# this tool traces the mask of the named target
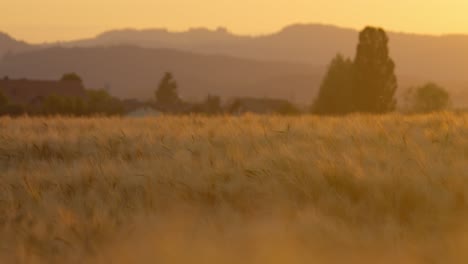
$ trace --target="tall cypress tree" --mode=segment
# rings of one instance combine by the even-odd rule
[[[384,30],[380,28],[367,27],[360,33],[356,56],[354,62],[354,87],[353,96],[351,100],[356,103],[354,111],[376,113],[383,113],[393,111],[396,106],[396,100],[394,96],[397,86],[397,79],[394,72],[395,66],[393,60],[389,57],[388,38]]]
[[[322,82],[318,96],[313,105],[312,110],[314,113],[321,114],[329,114],[333,115],[338,114],[346,114],[352,110],[352,102],[350,99],[352,91],[353,81],[353,62],[347,58],[346,59],[339,53],[332,61]]]

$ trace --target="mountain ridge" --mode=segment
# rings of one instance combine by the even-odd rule
[[[14,53],[23,52],[28,50],[32,50],[34,46],[23,41],[20,41],[15,39],[8,34],[1,32],[0,33],[0,57],[1,57],[6,54],[10,53]]]
[[[57,79],[65,72],[75,72],[81,76],[87,88],[106,88],[113,94],[123,98],[131,98],[148,99],[152,98],[162,75],[167,71],[173,72],[179,84],[179,92],[185,100],[200,100],[209,94],[215,94],[227,98],[239,96],[248,96],[292,99],[291,96],[298,95],[301,103],[310,103],[323,73],[320,69],[307,64],[278,62],[268,62],[245,59],[222,55],[205,55],[184,51],[165,49],[153,49],[130,46],[116,46],[112,47],[77,48],[55,47],[6,56],[0,63],[0,76],[8,76],[12,78]]]
[[[358,39],[358,30],[320,24],[295,24],[285,27],[276,33],[256,36],[240,36],[230,33],[226,30],[220,30],[196,29],[174,33],[167,30],[144,30],[108,31],[93,39],[84,42],[70,42],[60,44],[67,47],[91,46],[134,45],[147,48],[166,48],[189,51],[204,54],[220,54],[243,58],[267,61],[282,61],[306,63],[325,67],[338,52],[349,57],[354,57],[355,49]],[[425,79],[436,78],[432,81],[446,82],[460,79],[464,74],[464,69],[468,68],[468,35],[428,35],[388,32],[390,43],[390,52],[397,65],[397,74],[415,76]]]
[[[32,46],[28,45],[26,51],[35,52],[39,50],[58,46],[68,48],[84,48],[130,46],[152,49],[163,49],[184,51],[202,55],[220,55],[233,58],[240,58],[250,61],[259,61],[273,63],[282,62],[286,63],[307,64],[310,69],[318,67],[318,71],[310,70],[314,74],[318,72],[323,73],[326,66],[336,54],[340,53],[348,57],[354,57],[355,49],[358,39],[358,31],[353,29],[339,27],[321,24],[294,24],[274,33],[255,36],[240,36],[230,33],[225,27],[214,30],[202,28],[196,28],[188,31],[174,32],[164,29],[148,29],[142,30],[130,29],[116,30],[104,32],[93,38],[74,41]],[[396,70],[400,83],[400,88],[421,84],[421,82],[432,81],[437,82],[447,87],[458,98],[460,93],[468,94],[468,77],[465,77],[468,66],[468,35],[457,34],[439,35],[429,35],[408,33],[388,32],[391,57],[396,61]],[[213,77],[204,74],[198,78],[207,78],[206,83]],[[316,90],[319,85],[315,85],[312,89]],[[25,51],[19,49],[17,53],[21,53]],[[0,55],[2,54],[0,38]]]

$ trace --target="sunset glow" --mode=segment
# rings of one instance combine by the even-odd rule
[[[377,0],[351,0],[347,1],[327,0],[200,0],[95,0],[17,0],[0,2],[0,30],[20,39],[32,42],[66,40],[91,37],[103,31],[118,28],[167,28],[174,31],[185,30],[192,27],[205,27],[214,29],[220,26],[228,28],[232,32],[240,34],[257,34],[273,32],[293,23],[323,23],[359,29],[369,24],[381,26],[389,30],[431,34],[468,33],[468,1],[464,0],[397,0],[393,1]]]

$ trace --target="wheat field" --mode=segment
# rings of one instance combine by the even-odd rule
[[[249,263],[468,263],[468,114],[440,113],[428,115],[405,116],[396,114],[383,116],[355,115],[341,118],[305,116],[291,117],[246,115],[242,117],[163,116],[155,118],[128,119],[124,118],[0,118],[0,263]]]

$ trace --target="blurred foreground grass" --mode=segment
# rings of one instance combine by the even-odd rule
[[[255,116],[211,118],[196,116],[137,119],[105,118],[82,119],[62,118],[0,118],[0,263],[164,263],[468,263],[468,114],[441,113],[421,116],[370,116],[358,115],[340,118]]]

